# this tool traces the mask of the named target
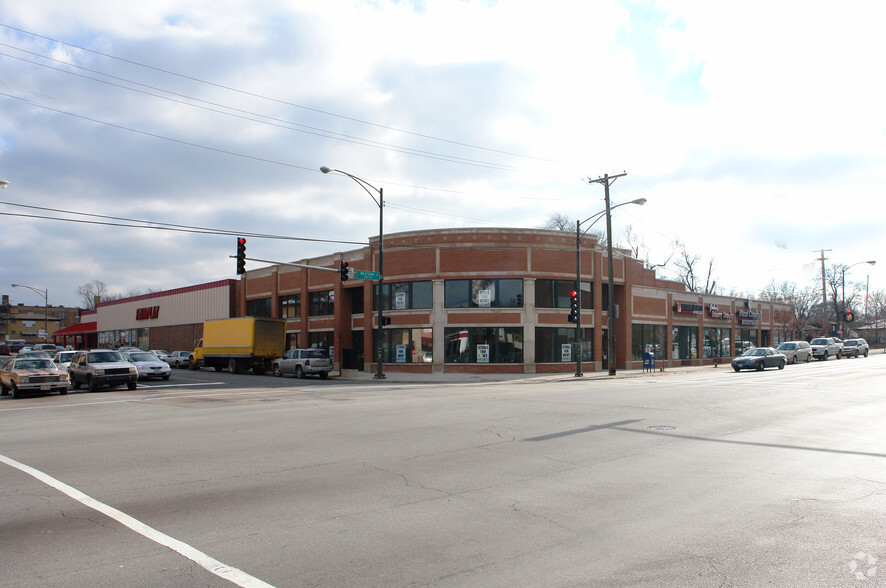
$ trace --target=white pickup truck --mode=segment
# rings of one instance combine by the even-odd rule
[[[811,344],[813,357],[819,360],[825,361],[831,357],[841,358],[842,354],[842,348],[836,342],[834,338],[830,337],[816,338],[809,342]]]

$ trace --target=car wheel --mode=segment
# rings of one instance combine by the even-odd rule
[[[66,388],[60,388],[59,391],[60,395],[67,395],[68,393],[68,389]]]
[[[756,366],[756,370],[759,371],[763,371],[765,366],[764,367],[764,362],[760,361],[761,362],[757,362]]]
[[[839,360],[842,358],[842,352],[837,351],[839,352],[836,355],[836,359]]]
[[[280,369],[279,364],[273,364],[272,369],[273,375],[276,377],[282,377],[282,373]]]
[[[328,372],[324,371],[320,372],[319,373],[320,378],[325,380],[328,376]]]
[[[828,352],[824,352],[821,357],[820,360],[821,361],[827,361],[828,359]]]
[[[14,383],[13,382],[12,389],[12,398],[15,399],[21,398],[22,395],[20,391]]]
[[[790,361],[791,364],[796,364],[798,360],[796,355],[793,355]]]
[[[806,359],[806,363],[810,363],[812,359],[812,355],[811,353],[807,355]]]
[[[870,352],[866,349],[864,353],[864,357],[867,358],[869,353]]]
[[[80,381],[73,378],[71,380],[71,386],[75,391],[80,389],[81,385]]]
[[[238,359],[231,358],[228,362],[228,371],[232,374],[240,374],[240,365]]]
[[[300,379],[304,378],[304,374],[302,366],[298,365],[295,368],[295,378]]]
[[[167,381],[165,380],[169,380],[170,376],[170,374],[166,374],[162,376],[162,380]]]
[[[0,396],[5,396],[9,395],[9,389],[4,385],[0,384]]]
[[[87,381],[88,390],[91,392],[95,392],[97,390],[97,386],[93,378],[89,377]]]
[[[733,368],[736,373],[740,372],[740,368],[739,367],[735,367]]]
[[[136,390],[137,388],[137,382],[133,381],[129,382],[127,382],[127,389],[131,391],[132,390]]]
[[[785,367],[785,363],[786,362],[783,361],[779,362],[778,367],[779,370],[783,370]]]

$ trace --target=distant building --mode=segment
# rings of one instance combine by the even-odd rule
[[[51,340],[53,335],[56,331],[80,322],[81,309],[62,306],[26,306],[22,304],[11,304],[8,295],[3,295],[0,301],[0,332],[5,340],[24,340],[28,345]],[[44,338],[39,335],[45,329],[47,333]]]

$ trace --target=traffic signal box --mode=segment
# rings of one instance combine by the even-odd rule
[[[578,323],[579,316],[578,314],[579,310],[578,295],[577,291],[573,290],[571,293],[571,308],[570,313],[567,320],[571,323]]]
[[[238,236],[237,241],[236,268],[237,275],[245,274],[246,270],[245,264],[246,262],[246,239]]]
[[[342,282],[349,280],[349,262],[340,261],[340,278]]]

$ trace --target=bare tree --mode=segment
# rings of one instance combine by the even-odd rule
[[[89,310],[94,310],[96,298],[105,299],[108,294],[107,284],[99,280],[94,281],[77,287],[77,294],[83,303],[82,307]]]
[[[868,303],[868,320],[874,330],[875,340],[870,343],[882,343],[886,334],[886,291],[882,290],[878,290],[870,293]]]
[[[568,218],[565,214],[559,213],[552,213],[544,223],[537,228],[547,230],[570,231],[575,230],[575,221]]]
[[[811,319],[818,300],[818,291],[811,286],[800,288],[795,283],[785,281],[779,282],[772,280],[759,294],[760,299],[790,303],[793,309],[790,313],[780,314],[776,318],[780,324],[783,323],[787,332],[792,333],[791,337],[804,338],[809,335]]]
[[[684,244],[675,239],[674,246],[678,253],[679,257],[674,263],[681,281],[691,293],[717,294],[717,283],[713,276],[714,258],[708,260],[705,269],[705,263],[699,255],[690,253]]]

